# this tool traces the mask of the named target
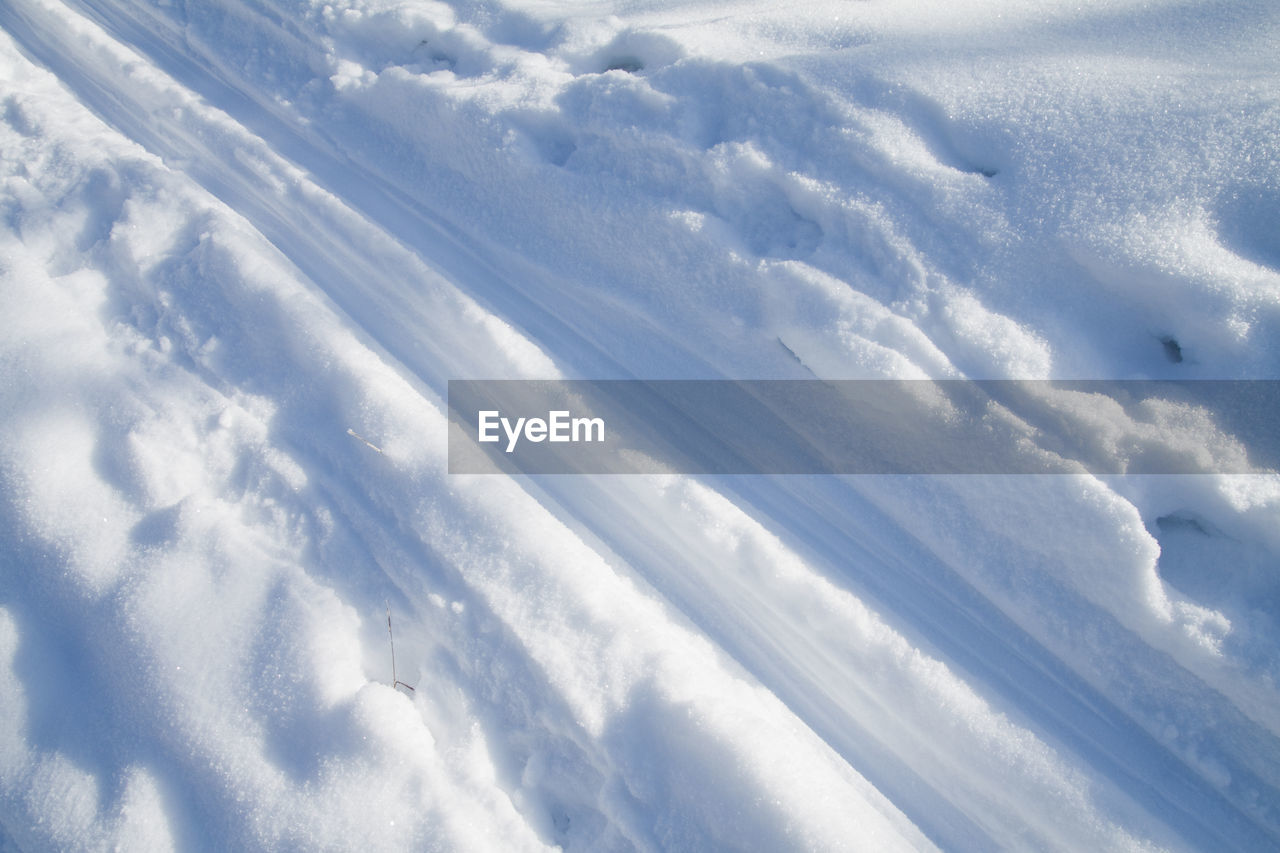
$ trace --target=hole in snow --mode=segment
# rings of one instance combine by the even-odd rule
[[[604,68],[604,72],[615,71],[622,71],[630,74],[634,74],[644,69],[644,63],[638,57],[632,56],[619,56],[608,61]]]
[[[1149,529],[1161,546],[1156,568],[1160,577],[1196,605],[1220,612],[1229,621],[1238,653],[1262,666],[1273,667],[1272,649],[1280,635],[1280,587],[1275,578],[1275,554],[1266,544],[1247,535],[1242,539],[1227,534],[1210,521],[1187,508],[1157,517]]]
[[[35,136],[38,132],[20,103],[12,96],[5,99],[4,105],[3,120],[16,132],[25,137]]]
[[[1209,529],[1196,518],[1188,513],[1174,513],[1157,518],[1155,522],[1158,530],[1164,535],[1177,531],[1192,532],[1204,536],[1211,535]]]

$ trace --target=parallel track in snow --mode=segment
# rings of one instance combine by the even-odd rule
[[[178,89],[133,75],[105,55],[83,56],[64,28],[29,4],[0,7],[0,25],[109,125],[187,175],[246,219],[341,309],[369,344],[394,359],[414,382],[441,396],[446,378],[467,374],[467,340],[441,319],[442,308],[457,310],[455,291],[490,310],[526,335],[569,375],[618,376],[624,371],[609,355],[609,323],[566,322],[557,306],[574,299],[573,317],[589,318],[607,311],[558,286],[546,274],[457,230],[430,208],[345,155],[319,133],[293,124],[286,110],[269,107],[182,48],[181,35],[159,18],[129,15],[131,8],[97,0],[72,6],[194,96],[184,103],[165,101]],[[892,616],[892,622],[981,686],[984,695],[1129,796],[1197,848],[1263,848],[1277,841],[1277,827],[1260,821],[1163,746],[1111,700],[1010,620],[968,583],[862,500],[807,486],[746,481],[715,484],[785,538],[805,544],[837,587],[853,589]],[[979,845],[1008,831],[969,817],[972,810],[998,822],[997,807],[977,791],[969,802],[953,803],[940,785],[978,781],[959,765],[940,772],[899,754],[910,732],[893,726],[891,707],[873,722],[858,718],[877,704],[871,683],[847,668],[838,638],[806,630],[805,615],[771,599],[771,590],[732,585],[708,570],[714,555],[652,545],[665,521],[610,501],[606,485],[534,484],[566,520],[581,525],[676,606],[935,839],[950,845]],[[1263,738],[1225,699],[1184,677],[1243,737]],[[415,519],[383,505],[360,525],[411,527]],[[364,241],[377,232],[400,254],[388,264]],[[373,491],[372,483],[337,480],[334,490]],[[1235,765],[1233,775],[1265,790],[1268,784]],[[696,358],[672,340],[670,358]],[[963,756],[939,746],[943,758],[957,764]]]

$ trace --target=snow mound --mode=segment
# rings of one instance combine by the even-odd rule
[[[849,3],[308,0],[12,0],[0,12],[0,763],[0,850],[448,849],[1272,849],[1280,844],[1279,477],[451,477],[446,468],[448,378],[1275,378],[1280,372],[1279,14],[1273,3]],[[1148,423],[1077,400],[1074,420],[1100,445],[1247,450],[1212,421],[1161,410]]]

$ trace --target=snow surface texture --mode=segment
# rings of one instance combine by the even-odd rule
[[[736,378],[1277,378],[1280,364],[1280,6],[1258,2],[810,2],[617,0],[5,0],[0,18],[0,850],[109,850],[1149,849],[1268,850],[1280,842],[1280,477],[501,478],[447,476],[442,396],[447,378]],[[1204,419],[1101,411],[1075,404],[1116,447],[1216,441]],[[394,690],[383,602],[395,615],[397,675],[416,690]]]

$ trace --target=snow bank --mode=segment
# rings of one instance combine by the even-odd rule
[[[5,309],[0,348],[0,847],[26,849],[1151,849],[1270,849],[1280,840],[1280,724],[1276,670],[1280,478],[1252,477],[505,478],[448,476],[442,398],[447,378],[1275,377],[1280,356],[1280,166],[1276,153],[1279,17],[1269,4],[889,4],[430,2],[20,0],[0,9],[0,279]],[[1070,418],[1110,448],[1231,450],[1221,424],[1164,413],[1145,421],[1078,402]],[[394,614],[397,677],[413,689],[393,687],[385,608]]]

